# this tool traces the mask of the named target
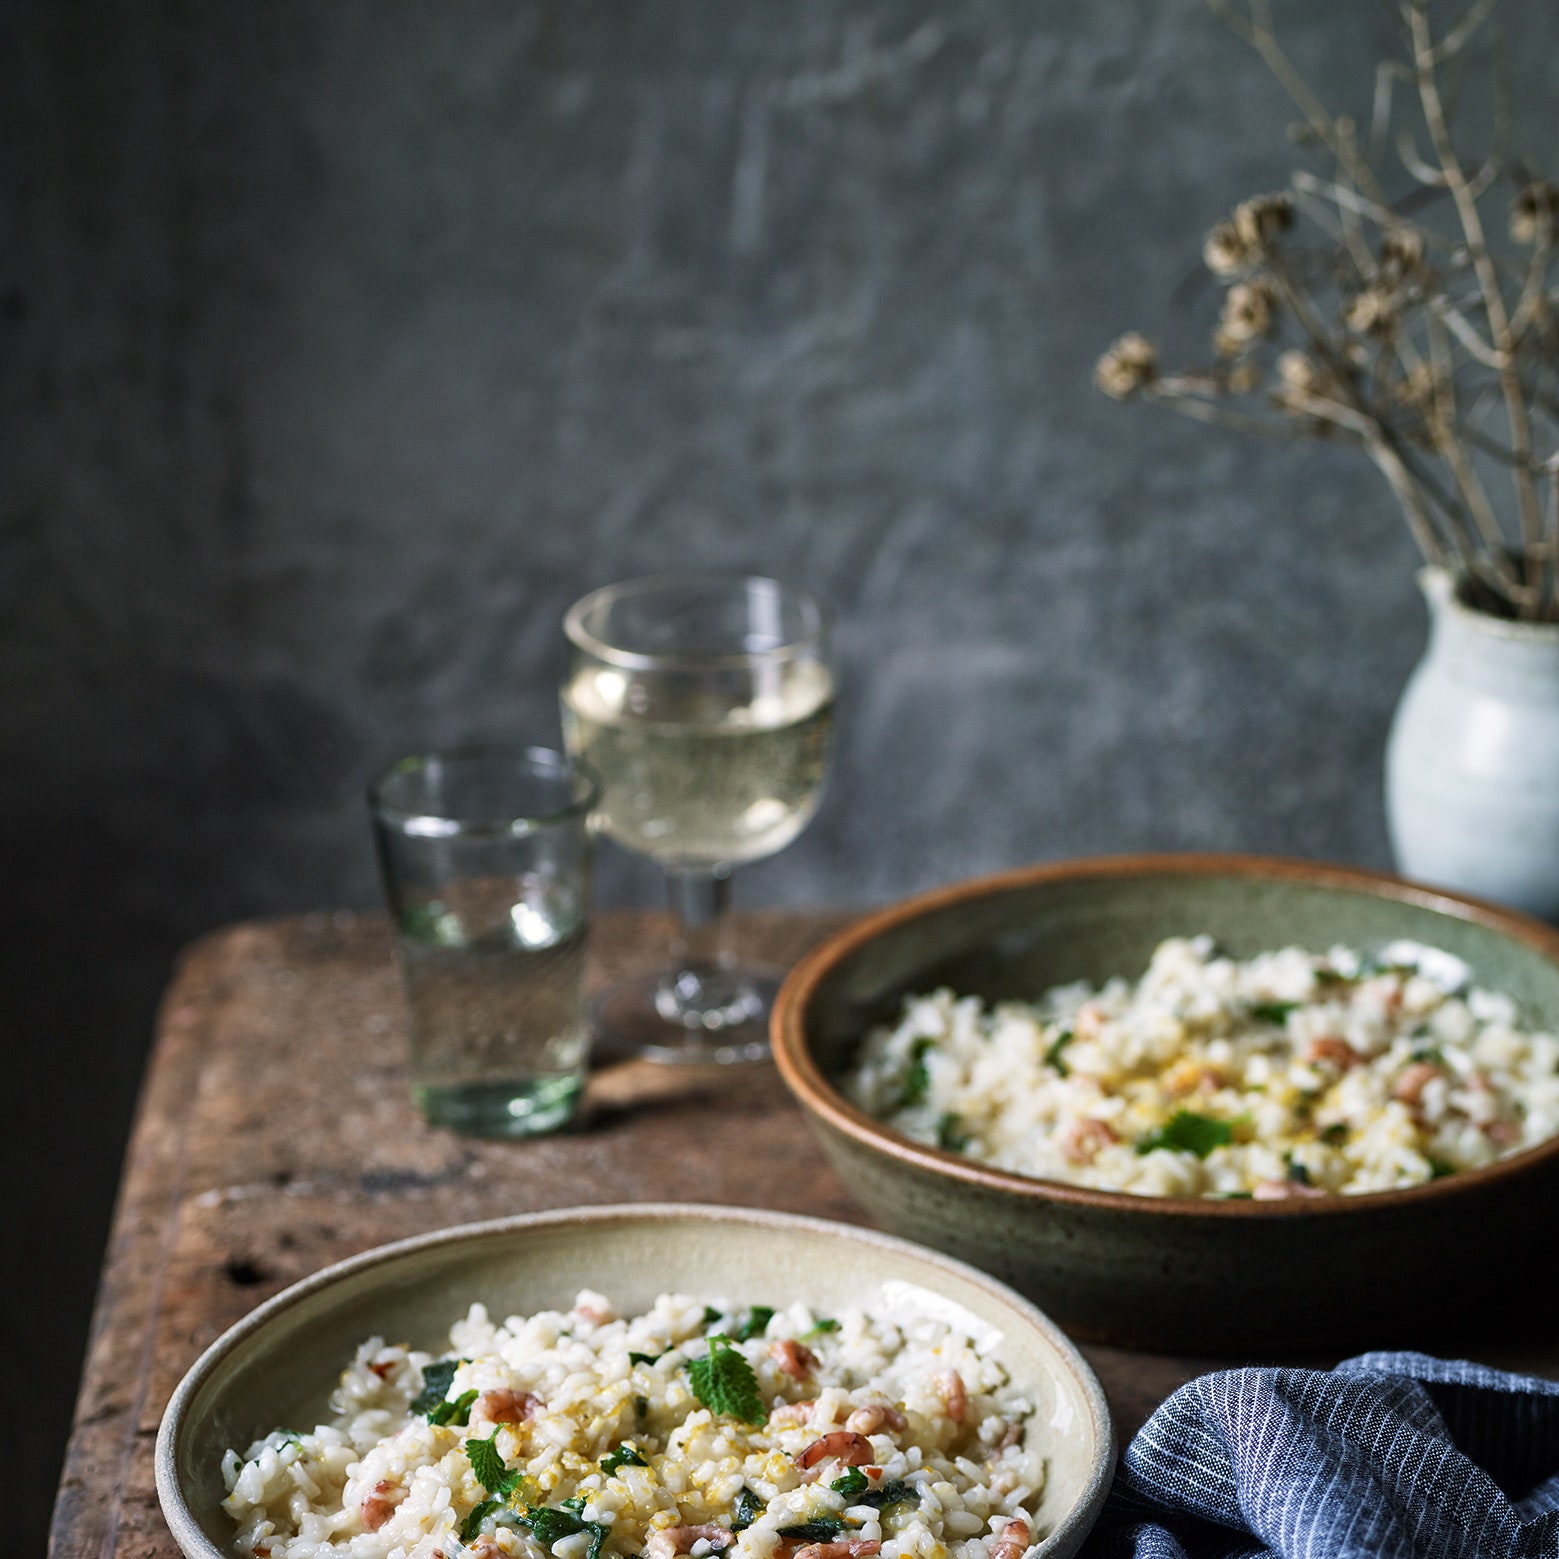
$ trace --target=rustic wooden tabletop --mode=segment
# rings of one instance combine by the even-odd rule
[[[477,1142],[427,1128],[410,1104],[403,1071],[403,1012],[385,919],[339,914],[242,925],[212,935],[188,949],[165,998],[121,1186],[49,1548],[55,1559],[174,1559],[178,1551],[158,1511],[151,1455],[160,1415],[176,1383],[207,1343],[263,1299],[324,1265],[377,1244],[448,1225],[574,1204],[682,1200],[768,1207],[868,1223],[828,1164],[770,1065],[705,1072],[627,1062],[594,1073],[578,1129],[527,1143]],[[1220,1361],[1084,1346],[1109,1396],[1122,1442],[1176,1385]],[[598,983],[653,966],[667,929],[656,915],[605,916],[593,937],[591,979]],[[739,923],[738,943],[753,960],[782,968],[847,916],[831,913],[753,915]]]

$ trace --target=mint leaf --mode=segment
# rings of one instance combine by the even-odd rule
[[[628,1354],[630,1362],[635,1364],[654,1365],[665,1354],[650,1354],[633,1351]]]
[[[459,1530],[460,1541],[470,1544],[478,1535],[485,1519],[501,1507],[502,1501],[490,1497],[476,1505],[461,1523]]]
[[[469,1422],[469,1411],[479,1394],[475,1388],[463,1393],[457,1400],[440,1402],[427,1416],[429,1422],[435,1425],[451,1425],[464,1428]]]
[[[900,1480],[889,1480],[863,1494],[855,1503],[881,1509],[907,1502],[919,1503],[920,1494],[916,1487]]]
[[[781,1528],[777,1531],[780,1537],[807,1543],[827,1542],[837,1537],[842,1532],[852,1528],[843,1518],[832,1516],[818,1516],[804,1522]]]
[[[1069,1076],[1069,1069],[1062,1055],[1064,1049],[1073,1041],[1074,1033],[1070,1028],[1062,1031],[1056,1039],[1047,1049],[1043,1059],[1044,1064],[1052,1068],[1064,1079]]]
[[[1321,1141],[1332,1146],[1341,1146],[1349,1140],[1350,1128],[1346,1122],[1333,1122],[1322,1128],[1319,1134]]]
[[[591,1540],[586,1559],[598,1559],[609,1529],[605,1524],[585,1521],[576,1511],[563,1508],[531,1507],[518,1523],[528,1528],[537,1542],[549,1550],[558,1540],[580,1533],[589,1533]]]
[[[422,1388],[408,1405],[408,1411],[414,1414],[429,1415],[443,1402],[462,1360],[455,1359],[433,1361],[422,1368]]]
[[[802,1340],[824,1334],[839,1331],[840,1323],[835,1318],[818,1318],[812,1328],[804,1334]]]
[[[608,1475],[616,1473],[623,1466],[647,1467],[648,1463],[631,1441],[625,1441],[608,1454],[600,1463],[601,1470]]]
[[[761,1425],[767,1418],[759,1393],[756,1376],[746,1359],[724,1334],[716,1334],[710,1340],[709,1353],[688,1363],[687,1370],[694,1393],[703,1405],[718,1415],[731,1416],[753,1425]]]
[[[851,1467],[844,1475],[832,1481],[829,1488],[839,1493],[852,1503],[870,1487],[870,1480],[857,1468]]]
[[[930,1080],[924,1057],[933,1047],[933,1041],[923,1038],[915,1041],[910,1052],[910,1066],[904,1074],[898,1108],[905,1108],[921,1103],[929,1090]]]
[[[738,1341],[746,1341],[763,1333],[775,1313],[772,1307],[760,1305],[751,1308],[742,1324],[734,1334]]]
[[[945,1151],[960,1152],[966,1148],[971,1139],[970,1134],[964,1131],[961,1119],[956,1113],[946,1112],[939,1118],[937,1136],[937,1146]]]
[[[1280,1026],[1284,1025],[1290,1013],[1298,1009],[1300,1003],[1284,1001],[1254,1003],[1250,1008],[1250,1015],[1259,1021]]]
[[[476,1478],[490,1494],[505,1498],[523,1479],[518,1469],[507,1470],[496,1444],[498,1431],[495,1429],[492,1435],[484,1439],[469,1439],[464,1442],[463,1448]]]
[[[722,1320],[722,1312],[712,1306],[706,1305],[703,1312],[702,1323],[706,1327]]]
[[[765,1507],[763,1503],[751,1489],[743,1485],[737,1500],[731,1527],[733,1532],[742,1531],[754,1524],[762,1515]]]
[[[1165,1125],[1136,1143],[1136,1151],[1140,1156],[1159,1148],[1189,1152],[1203,1159],[1217,1147],[1229,1144],[1234,1136],[1229,1123],[1186,1110],[1178,1110]]]

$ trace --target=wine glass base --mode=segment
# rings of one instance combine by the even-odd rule
[[[676,1001],[669,999],[663,976],[649,975],[608,988],[589,1005],[596,1052],[611,1059],[638,1057],[662,1063],[700,1065],[732,1065],[769,1059],[768,1012],[779,983],[778,978],[742,971],[740,986],[743,998],[699,1015],[689,1011],[678,1015]]]

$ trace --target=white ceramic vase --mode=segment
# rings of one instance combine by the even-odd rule
[[[1493,617],[1468,606],[1459,596],[1455,576],[1442,568],[1425,568],[1418,575],[1431,615],[1429,644],[1399,703],[1386,752],[1387,819],[1398,869],[1409,878],[1472,893],[1551,919],[1559,918],[1559,625],[1518,623]]]

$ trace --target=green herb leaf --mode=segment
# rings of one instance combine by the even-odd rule
[[[1314,969],[1314,979],[1318,984],[1325,985],[1351,984],[1356,982],[1354,977],[1347,976],[1331,966],[1322,966]]]
[[[760,1305],[751,1308],[742,1324],[734,1334],[738,1341],[746,1341],[763,1333],[775,1313],[772,1307]]]
[[[1429,1161],[1433,1180],[1457,1173],[1457,1166],[1445,1160],[1434,1157],[1430,1157]]]
[[[429,1416],[444,1400],[462,1360],[458,1359],[432,1361],[422,1368],[422,1388],[407,1406],[410,1413]]]
[[[832,1481],[830,1487],[852,1503],[871,1486],[870,1481],[858,1468],[851,1467],[844,1475]]]
[[[1072,1029],[1064,1029],[1047,1049],[1043,1058],[1044,1064],[1052,1068],[1064,1079],[1069,1076],[1069,1068],[1063,1058],[1063,1050],[1073,1041],[1074,1033]]]
[[[938,1121],[937,1145],[945,1151],[960,1152],[964,1150],[971,1139],[970,1134],[965,1131],[960,1117],[955,1112],[945,1112]]]
[[[1289,1015],[1299,1008],[1300,1003],[1287,1001],[1255,1002],[1250,1009],[1250,1015],[1259,1021],[1281,1026],[1285,1024]]]
[[[1412,1060],[1416,1062],[1428,1062],[1442,1067],[1445,1063],[1445,1057],[1440,1047],[1433,1045],[1416,1046],[1411,1053]]]
[[[615,1473],[624,1466],[647,1467],[648,1463],[631,1441],[625,1441],[608,1454],[600,1463],[601,1470],[608,1475]]]
[[[469,1411],[479,1394],[475,1388],[464,1392],[457,1400],[442,1402],[427,1415],[428,1421],[435,1425],[452,1425],[458,1427],[466,1427],[469,1421]]]
[[[637,1419],[641,1422],[648,1417],[649,1403],[647,1397],[637,1394],[634,1399]]]
[[[899,1108],[906,1108],[923,1102],[930,1087],[929,1072],[925,1063],[925,1055],[934,1047],[931,1039],[923,1038],[915,1041],[910,1052],[910,1064],[904,1075],[899,1102]]]
[[[576,1511],[564,1508],[531,1507],[520,1520],[520,1524],[526,1526],[538,1543],[547,1548],[564,1538],[583,1532],[590,1534],[591,1541],[588,1551],[588,1559],[597,1559],[610,1529],[604,1524],[585,1521]],[[578,1502],[582,1509],[583,1501]]]
[[[1189,1152],[1203,1159],[1216,1148],[1230,1143],[1234,1137],[1230,1123],[1185,1110],[1178,1110],[1165,1125],[1136,1143],[1136,1151],[1140,1156],[1159,1148]]]
[[[1325,1126],[1319,1133],[1320,1140],[1329,1146],[1341,1146],[1347,1142],[1350,1132],[1350,1128],[1346,1122],[1334,1122]]]
[[[640,1352],[630,1351],[628,1356],[631,1363],[648,1365],[653,1366],[665,1354],[649,1354]]]
[[[840,1324],[838,1320],[824,1317],[818,1318],[812,1328],[803,1335],[803,1339],[838,1331]]]
[[[832,1516],[818,1516],[801,1523],[781,1528],[777,1531],[780,1537],[808,1543],[829,1541],[851,1527],[843,1518]]]
[[[1312,1182],[1310,1172],[1304,1164],[1290,1157],[1287,1161],[1287,1179],[1291,1182],[1309,1186]]]
[[[502,1501],[490,1498],[477,1504],[466,1517],[459,1527],[459,1537],[463,1543],[471,1543],[478,1535],[484,1520],[500,1508]]]
[[[464,1442],[463,1448],[473,1472],[477,1479],[490,1494],[503,1496],[512,1490],[513,1482],[506,1483],[507,1470],[496,1444],[497,1429],[486,1439],[471,1438]]]
[[[709,1352],[703,1357],[690,1361],[687,1367],[692,1389],[702,1404],[716,1414],[735,1417],[752,1425],[761,1425],[767,1418],[759,1393],[755,1374],[746,1359],[723,1334],[715,1334],[710,1340]]]
[[[733,1532],[742,1531],[754,1524],[762,1515],[765,1507],[763,1503],[751,1489],[743,1485],[737,1500],[731,1527]]]
[[[722,1312],[707,1304],[703,1310],[702,1324],[707,1327],[718,1322],[722,1319]]]
[[[902,1503],[913,1502],[918,1504],[920,1496],[917,1487],[900,1480],[888,1480],[862,1495],[856,1503],[876,1508],[880,1510]]]

